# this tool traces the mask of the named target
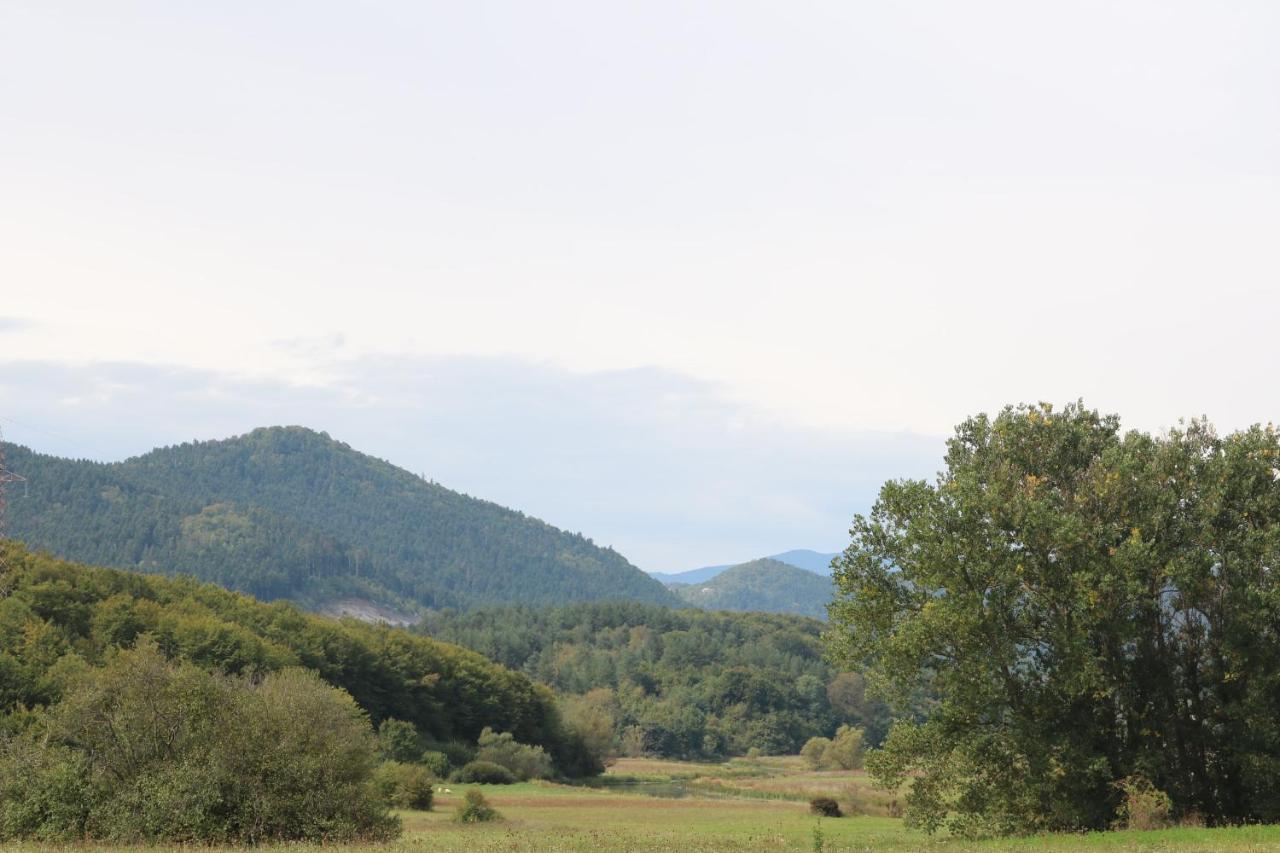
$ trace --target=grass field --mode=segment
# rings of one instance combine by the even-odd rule
[[[900,820],[887,816],[893,798],[873,790],[859,774],[809,772],[795,758],[770,758],[753,761],[741,759],[722,765],[623,759],[597,784],[582,786],[529,783],[507,786],[447,786],[431,812],[402,812],[405,833],[397,843],[346,848],[363,851],[650,851],[814,850],[816,828],[820,831],[823,850],[935,851],[950,853],[969,851],[1247,851],[1280,850],[1280,826],[1213,830],[1176,829],[1153,832],[1120,832],[980,842],[928,837],[906,829]],[[490,824],[460,825],[452,821],[452,813],[467,787],[480,787],[505,819]],[[833,795],[845,806],[858,800],[864,815],[819,820],[808,813],[807,800],[817,794]],[[77,844],[78,851],[118,851],[130,848]],[[0,849],[29,851],[55,848],[25,844]],[[308,844],[288,847],[297,852],[321,849]]]

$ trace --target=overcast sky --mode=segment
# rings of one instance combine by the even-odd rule
[[[799,547],[841,548],[850,514],[866,509],[884,477],[932,474],[949,429],[966,415],[1019,401],[1083,399],[1147,430],[1205,413],[1224,429],[1277,418],[1275,322],[1280,302],[1280,5],[1273,2],[594,2],[96,3],[0,1],[0,424],[11,439],[52,452],[110,458],[277,421],[304,423],[467,492],[507,503],[616,547],[646,569],[673,570]]]

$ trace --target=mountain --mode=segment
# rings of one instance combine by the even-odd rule
[[[839,553],[822,553],[805,549],[795,549],[765,558],[800,568],[824,576],[830,575],[830,563]],[[709,580],[736,564],[725,564],[704,567],[675,573],[666,573],[650,572],[651,575],[666,584],[677,583],[697,583]]]
[[[666,584],[678,583],[683,584],[696,583],[709,580],[732,566],[732,564],[724,564],[699,568],[675,573],[668,573],[650,572],[651,576]]]
[[[7,467],[28,479],[26,493],[12,496],[9,511],[10,536],[75,561],[162,574],[185,573],[266,599],[288,598],[319,609],[336,601],[371,601],[413,611],[419,606],[468,608],[484,604],[619,600],[674,604],[678,599],[616,552],[513,510],[455,492],[303,427],[270,427],[229,439],[170,446],[117,464],[61,459],[9,445]]]
[[[708,581],[692,584],[673,584],[669,587],[686,602],[705,609],[793,613],[826,619],[825,605],[834,597],[830,578],[767,557],[728,568]]]
[[[823,553],[805,549],[796,549],[772,556],[771,559],[797,567],[826,577],[831,575],[831,561],[839,556],[839,552]]]

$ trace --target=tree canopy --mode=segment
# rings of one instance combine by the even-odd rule
[[[592,603],[553,608],[493,608],[461,613],[430,613],[419,628],[437,638],[467,646],[555,688],[565,696],[566,713],[596,740],[628,754],[649,754],[679,758],[713,758],[743,754],[753,747],[768,753],[796,752],[811,736],[832,736],[843,722],[865,727],[870,742],[879,742],[888,725],[888,708],[865,695],[860,677],[840,672],[823,659],[822,622],[795,615],[681,610],[636,603]]]
[[[562,724],[551,690],[472,651],[398,629],[312,616],[283,601],[267,605],[243,595],[184,578],[171,579],[76,565],[25,551],[14,543],[0,540],[9,567],[0,583],[0,723],[3,730],[6,712],[17,719],[24,709],[61,702],[69,673],[104,665],[116,651],[148,638],[168,657],[226,675],[258,676],[300,666],[350,694],[376,725],[390,718],[409,723],[426,743],[475,742],[486,726],[513,734],[520,742],[544,747],[565,775],[580,775],[600,769],[583,752],[578,738]]]
[[[1140,777],[1169,794],[1176,815],[1195,813],[1212,823],[1280,819],[1280,577],[1280,438],[1270,426],[1219,436],[1207,422],[1197,421],[1159,435],[1121,431],[1119,420],[1073,403],[1060,412],[1047,405],[1010,407],[995,417],[975,416],[956,428],[937,482],[901,481],[885,484],[870,515],[854,519],[851,544],[837,563],[838,600],[831,609],[833,652],[848,666],[865,668],[872,683],[901,696],[926,685],[939,701],[925,721],[899,722],[867,765],[884,784],[909,783],[907,819],[924,827],[972,833],[1105,828],[1118,816],[1124,781]]]

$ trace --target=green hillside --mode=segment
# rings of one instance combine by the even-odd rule
[[[270,604],[186,578],[170,579],[78,565],[31,553],[10,542],[0,542],[9,569],[0,571],[0,736],[5,731],[5,713],[13,712],[21,725],[22,709],[57,704],[67,679],[87,667],[100,667],[115,649],[134,647],[140,637],[150,637],[168,657],[227,674],[262,674],[299,666],[314,671],[325,681],[350,693],[374,724],[390,718],[410,722],[428,742],[474,744],[484,726],[513,733],[519,741],[545,746],[566,773],[584,770],[573,737],[563,728],[550,690],[471,651],[401,630],[347,621],[339,622],[304,613],[284,602]]]
[[[652,754],[671,758],[720,758],[758,749],[767,753],[795,753],[813,736],[831,736],[842,723],[864,727],[869,743],[878,744],[889,724],[889,708],[865,694],[860,676],[834,668],[824,658],[821,621],[787,614],[711,612],[631,603],[591,603],[552,608],[502,607],[462,613],[430,613],[419,628],[436,638],[468,647],[550,686],[574,704],[585,705],[613,724],[615,745],[626,755]]]
[[[831,579],[768,557],[728,568],[711,579],[694,584],[674,584],[668,585],[682,600],[705,609],[792,613],[826,619],[826,604],[832,599],[833,591]]]
[[[10,502],[10,532],[14,537],[70,560],[163,574],[185,573],[266,599],[287,598],[312,606],[347,595],[431,607],[469,607],[490,603],[538,603],[614,599],[675,603],[674,596],[614,551],[510,509],[454,492],[309,429],[273,426],[227,440],[190,443],[162,449],[122,462],[109,464],[56,458],[9,446],[8,467],[28,478],[27,494]]]

